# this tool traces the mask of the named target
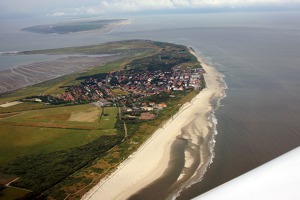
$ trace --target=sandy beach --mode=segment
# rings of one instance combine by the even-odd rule
[[[184,153],[184,166],[178,175],[177,179],[172,186],[177,191],[193,182],[199,181],[211,161],[213,156],[210,149],[213,138],[215,124],[212,123],[212,115],[214,106],[210,105],[212,101],[219,100],[224,94],[224,90],[222,84],[222,75],[216,71],[213,67],[204,63],[202,58],[198,56],[195,52],[191,51],[198,59],[206,72],[204,75],[207,87],[203,90],[190,102],[183,105],[179,112],[166,122],[134,153],[118,167],[118,169],[88,192],[82,199],[86,200],[97,199],[127,199],[158,179],[165,174],[171,162],[172,151],[171,153],[172,146],[176,140],[183,140],[187,143]]]

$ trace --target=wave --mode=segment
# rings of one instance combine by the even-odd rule
[[[217,129],[218,119],[217,119],[215,114],[218,109],[221,105],[221,100],[225,98],[227,96],[225,90],[229,88],[224,80],[225,76],[219,72],[219,80],[218,80],[221,85],[221,87],[223,90],[222,94],[218,99],[214,99],[216,100],[216,104],[213,106],[212,110],[207,117],[207,121],[211,124],[210,136],[211,136],[207,143],[207,147],[208,153],[207,160],[204,160],[200,158],[201,162],[191,178],[189,179],[184,183],[170,195],[168,199],[170,199],[174,200],[179,196],[182,191],[188,188],[197,183],[201,182],[203,179],[204,174],[205,174],[209,167],[213,162],[215,155],[215,151],[214,151],[216,143],[216,136],[218,133]],[[206,57],[199,51],[195,48],[192,48],[196,50],[194,51],[197,53],[203,58],[205,63],[215,67],[216,66],[211,57]],[[203,147],[199,147],[200,150]],[[204,150],[202,150],[202,154]]]

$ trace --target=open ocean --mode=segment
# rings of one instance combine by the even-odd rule
[[[150,16],[138,16],[131,19],[133,23],[103,35],[91,33],[64,35],[43,35],[17,31],[31,24],[45,24],[37,21],[8,21],[0,20],[1,25],[0,36],[0,52],[28,50],[94,44],[110,41],[129,39],[150,39],[183,44],[194,48],[223,75],[227,86],[226,97],[221,100],[221,104],[215,113],[217,121],[217,131],[213,162],[204,176],[202,181],[193,185],[181,193],[178,199],[189,199],[211,189],[299,146],[300,142],[300,18],[300,12],[287,12],[231,13],[166,15],[154,17]],[[16,67],[24,62],[16,56],[16,60],[5,56],[0,56],[0,70]],[[24,63],[39,61],[41,57],[31,60],[25,59]]]

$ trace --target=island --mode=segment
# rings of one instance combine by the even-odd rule
[[[28,27],[21,29],[21,31],[25,31],[30,32],[42,34],[63,34],[78,33],[90,31],[98,31],[102,33],[104,33],[108,32],[117,27],[130,23],[130,21],[125,19],[104,19],[100,20],[76,20],[65,22],[53,24],[39,25]]]
[[[136,151],[160,128],[169,120],[177,116],[179,111],[199,93],[206,85],[204,78],[205,70],[195,56],[193,50],[181,45],[145,40],[131,40],[90,46],[43,50],[22,52],[22,54],[72,54],[89,56],[100,54],[118,54],[118,59],[74,73],[17,90],[1,94],[0,99],[0,107],[1,151],[0,159],[1,195],[7,197],[23,197],[28,199],[36,197],[48,197],[54,199],[79,199],[101,180],[114,172],[120,164]]]

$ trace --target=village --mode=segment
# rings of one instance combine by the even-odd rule
[[[118,106],[123,108],[123,113],[128,114],[132,117],[137,113],[140,119],[153,119],[155,116],[152,111],[161,110],[167,106],[166,101],[174,96],[172,92],[189,90],[194,89],[196,90],[202,87],[202,81],[204,70],[201,68],[189,68],[178,66],[168,70],[161,70],[149,71],[145,69],[133,70],[132,69],[113,72],[105,74],[100,74],[96,76],[86,77],[83,82],[79,85],[68,86],[65,93],[57,95],[57,98],[66,102],[79,103],[77,104],[93,102],[99,106],[103,107],[108,106]]]

